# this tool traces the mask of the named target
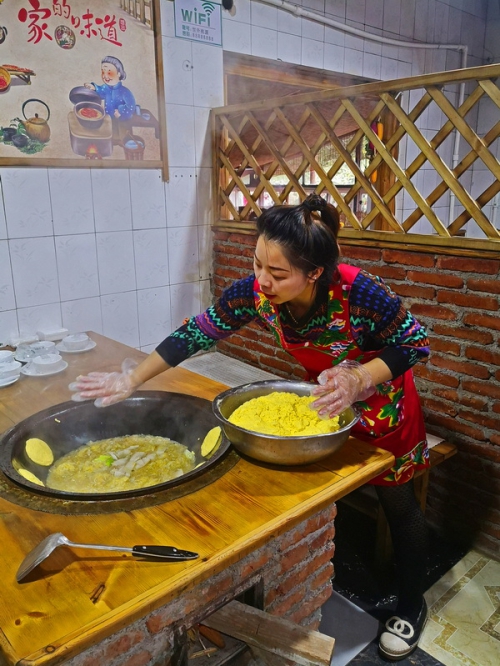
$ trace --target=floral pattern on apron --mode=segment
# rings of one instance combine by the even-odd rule
[[[370,483],[377,485],[399,485],[410,480],[417,469],[429,467],[429,456],[423,418],[419,398],[414,384],[412,371],[408,370],[401,376],[378,385],[376,392],[365,401],[355,403],[361,412],[361,418],[351,431],[357,438],[389,451],[395,456],[396,460],[392,468],[373,479]],[[355,321],[351,323],[349,315],[349,296],[351,287],[360,269],[342,263],[338,267],[337,280],[330,285],[328,296],[327,324],[323,333],[315,340],[307,340],[301,343],[288,343],[284,336],[278,310],[261,291],[256,279],[254,285],[255,306],[260,317],[272,332],[280,346],[294,357],[307,370],[310,381],[315,381],[322,371],[345,360],[352,360],[365,363],[379,355],[379,351],[365,352],[357,345],[350,328],[356,325]]]

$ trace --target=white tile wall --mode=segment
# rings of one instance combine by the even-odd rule
[[[18,319],[16,310],[12,309],[12,310],[0,311],[0,345],[6,345],[13,339],[15,339],[19,336]]]
[[[125,169],[107,169],[103,170],[92,170],[91,175],[96,232],[120,231],[132,228],[132,217],[129,172]]]
[[[59,236],[55,238],[55,243],[57,266],[61,300],[66,301],[82,298],[95,297],[99,295],[99,286],[96,243],[96,234],[76,234],[75,235]]]
[[[42,238],[32,238],[14,239],[9,242],[14,284],[17,306],[21,308],[59,302],[60,298],[54,241],[54,237],[44,237]]]
[[[0,239],[7,239],[7,229],[5,213],[3,199],[3,195],[1,181],[0,179]]]
[[[333,44],[325,43],[324,58],[324,63],[325,69],[329,69],[335,71],[345,71],[344,62],[345,53],[345,49],[341,46]]]
[[[294,34],[290,34],[285,32],[278,32],[278,58],[283,61],[294,64],[301,64],[302,54],[302,41],[301,37]]]
[[[165,331],[171,330],[172,326],[171,311],[170,286],[151,289],[145,289],[138,291],[139,338],[141,347],[156,343],[165,337]]]
[[[87,169],[48,169],[49,186],[54,232],[57,235],[92,233],[95,231],[94,212],[94,207],[92,195],[91,171]]]
[[[190,167],[194,166],[196,158],[195,144],[194,115],[194,107],[167,103],[166,107],[167,119],[167,133],[168,153],[169,163],[171,167]]]
[[[228,12],[223,12],[223,19],[225,20],[246,23],[251,24],[251,0],[239,0],[235,5],[235,11],[233,15]]]
[[[226,50],[243,54],[251,54],[251,25],[247,22],[241,22],[234,20],[230,20],[224,16],[223,19],[223,33],[224,45]]]
[[[162,36],[172,37],[175,35],[174,14],[174,2],[169,2],[163,1],[161,4],[161,32]]]
[[[138,317],[137,294],[131,291],[124,293],[116,293],[101,297],[101,306],[103,326],[103,334],[118,341],[133,347],[139,347],[139,328]]]
[[[361,17],[365,15],[366,4],[370,5],[370,0],[366,1],[367,0],[350,0],[346,5],[346,19],[348,20],[359,21]]]
[[[319,69],[323,69],[324,65],[324,42],[302,37],[302,52],[301,65],[312,67]]]
[[[278,28],[278,8],[252,1],[251,3],[250,18],[252,25],[271,29],[276,31]]]
[[[279,33],[292,34],[292,35],[301,36],[302,32],[302,19],[296,15],[286,12],[280,12],[279,27]]]
[[[170,168],[170,181],[165,184],[165,189],[168,203],[167,208],[167,227],[179,227],[192,226],[197,224],[197,204],[196,181],[196,172],[195,168]]]
[[[182,325],[183,321],[187,318],[191,317],[193,314],[201,311],[201,285],[204,283],[196,282],[189,283],[173,284],[170,289],[171,297],[171,305],[172,327],[174,329]]]
[[[252,55],[257,55],[264,58],[273,59],[277,59],[277,31],[257,26],[251,26],[251,49]]]
[[[146,289],[154,287],[161,287],[169,283],[168,251],[167,246],[167,233],[166,229],[148,229],[133,232],[133,237],[134,255],[137,285],[137,289]]]
[[[52,217],[49,186],[48,174],[46,169],[39,169],[19,168],[17,169],[1,169],[0,173],[3,189],[3,197],[9,238],[29,238],[53,235]]]
[[[224,105],[224,86],[223,63],[223,50],[206,44],[193,43],[193,76],[194,104],[198,107],[203,107],[212,108]]]
[[[363,72],[363,53],[364,52],[348,48],[344,48],[344,71],[349,74],[357,75],[358,76],[362,76]]]
[[[152,170],[132,170],[130,173],[130,194],[131,200],[132,222],[133,229],[166,228],[166,222],[165,191],[160,171]]]
[[[94,330],[149,351],[186,317],[209,305],[212,238],[210,228],[212,210],[210,133],[208,127],[210,108],[224,104],[223,49],[175,38],[173,1],[161,0],[161,28],[163,39],[170,182],[164,183],[159,170],[108,170],[21,168],[0,168],[0,343],[21,332],[31,334],[41,327],[65,326],[71,331]],[[460,54],[444,50],[432,52],[379,44],[251,0],[236,0],[234,15],[222,10],[224,50],[374,78],[390,79],[460,66]],[[397,38],[458,43],[465,40],[471,52],[470,65],[482,62],[485,38],[496,60],[500,55],[494,31],[500,21],[489,20],[486,36],[486,2],[476,0],[299,0],[296,4],[361,29]],[[432,108],[420,122],[425,136],[433,136],[443,120]],[[480,135],[490,128],[495,109],[484,102],[478,114]],[[486,182],[478,164],[478,172],[464,179],[466,188],[479,189]],[[418,188],[432,189],[435,177],[431,169],[413,180]],[[406,216],[415,207],[411,197],[400,195],[397,208]],[[451,161],[452,136],[439,149],[443,159]],[[408,141],[407,164],[419,153],[412,141]],[[449,194],[438,202],[439,212],[445,219]],[[423,230],[429,223],[422,218],[414,231]],[[462,141],[461,156],[470,149]],[[406,152],[402,149],[398,160],[404,163]],[[500,152],[500,142],[491,150]]]
[[[3,240],[0,243],[0,311],[15,310],[15,305],[14,289],[9,251],[8,242],[9,241]]]
[[[174,37],[168,37],[163,39],[163,47],[164,57],[168,65],[165,71],[165,95],[169,103],[193,106],[194,102],[193,65],[193,61],[192,42]]]
[[[97,233],[97,254],[100,286],[101,294],[116,294],[123,292],[133,291],[137,288],[136,283],[134,257],[133,237],[131,230],[111,233]]]
[[[309,18],[305,17],[302,20],[302,37],[306,39],[311,39],[311,40],[324,42],[325,30],[325,26],[322,24]]]
[[[59,302],[50,304],[18,309],[18,316],[19,332],[22,337],[29,337],[35,335],[37,331],[42,329],[57,328],[61,327],[61,310]]]
[[[211,168],[212,162],[212,148],[210,126],[210,109],[206,107],[194,107],[195,138],[195,149],[196,161],[195,163],[197,167],[204,167]],[[221,100],[221,105],[223,104],[223,100]]]
[[[326,3],[325,8],[327,15],[331,15],[336,18],[345,19],[346,15],[346,5],[349,0],[330,0]],[[371,1],[370,0],[369,5]]]
[[[182,283],[198,282],[200,278],[198,240],[198,226],[189,226],[187,227],[176,227],[168,229],[168,248],[170,285]]]
[[[78,332],[90,330],[98,333],[102,333],[103,329],[101,309],[101,297],[95,298],[88,298],[63,302],[61,305],[62,319],[62,325],[71,332]]]

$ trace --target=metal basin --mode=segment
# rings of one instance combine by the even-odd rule
[[[117,499],[153,493],[182,484],[203,474],[218,463],[231,446],[224,436],[218,451],[208,460],[201,456],[201,445],[207,432],[219,423],[213,413],[210,401],[188,395],[157,391],[140,391],[133,396],[113,406],[97,409],[92,402],[65,402],[42,411],[20,422],[0,437],[0,468],[9,479],[33,492],[69,500],[90,500]],[[203,464],[189,472],[168,482],[122,492],[102,493],[80,493],[59,491],[32,483],[17,473],[15,467],[26,469],[45,483],[49,468],[35,463],[26,455],[25,446],[27,439],[37,437],[49,444],[56,460],[91,441],[134,434],[142,434],[166,437],[181,443],[195,453],[195,465]]]
[[[316,462],[325,458],[342,447],[348,438],[352,428],[361,417],[352,406],[340,413],[341,428],[337,432],[309,436],[282,437],[264,434],[248,430],[230,423],[228,419],[235,410],[246,401],[278,391],[294,393],[300,396],[309,396],[312,387],[310,383],[281,380],[271,380],[251,383],[228,390],[220,394],[214,399],[213,406],[214,413],[221,425],[226,436],[238,451],[252,458],[269,463],[286,466],[301,465]]]

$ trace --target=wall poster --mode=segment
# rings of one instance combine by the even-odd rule
[[[168,177],[159,0],[0,0],[0,166],[91,167],[162,168],[165,181]]]

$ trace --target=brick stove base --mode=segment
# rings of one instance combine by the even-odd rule
[[[318,629],[321,618],[321,608],[332,592],[332,585],[334,544],[336,505],[331,506],[308,518],[224,570],[188,591],[177,599],[152,612],[77,656],[63,662],[68,666],[183,666],[183,661],[179,654],[188,629],[228,602],[246,592],[242,600],[275,615],[280,616],[312,629]]]

